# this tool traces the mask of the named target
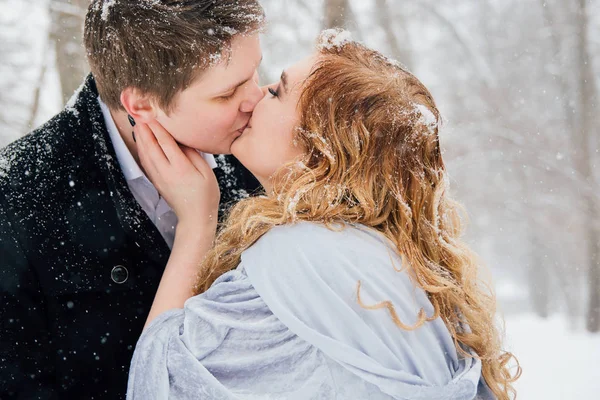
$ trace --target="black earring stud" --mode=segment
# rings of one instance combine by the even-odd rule
[[[128,114],[128,118],[129,122],[133,128],[136,124],[136,123],[134,119],[131,115]],[[136,133],[132,131],[132,136],[135,143],[136,141],[135,134]]]

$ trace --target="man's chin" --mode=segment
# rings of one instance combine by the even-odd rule
[[[226,155],[230,155],[231,153],[231,144],[228,145],[230,146],[224,147],[226,146],[221,146],[213,148],[208,148],[204,147],[204,149],[198,148],[196,148],[197,151],[208,154],[218,155],[222,154]]]
[[[230,147],[229,151],[227,154],[233,155],[235,157],[239,159],[238,156],[239,152],[236,150],[240,150],[239,149],[237,145],[235,140],[234,140]]]
[[[229,147],[229,153],[227,154],[230,154],[239,159],[241,147],[243,140],[241,140],[241,135],[233,140]]]
[[[230,155],[235,155],[232,153],[234,153],[233,149],[234,145],[235,144],[231,143],[228,148],[223,149],[217,154]]]
[[[224,155],[233,155],[235,156],[233,148],[235,147],[235,144],[239,136],[232,137],[226,142],[220,142],[217,146],[209,148],[205,146],[204,149],[196,148],[197,150],[208,154],[219,155],[223,154]]]

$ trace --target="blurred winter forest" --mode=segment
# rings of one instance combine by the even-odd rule
[[[269,23],[262,39],[264,58],[260,73],[263,84],[276,79],[282,69],[309,53],[321,28],[339,26],[349,29],[355,38],[404,64],[429,87],[446,121],[440,135],[453,193],[466,207],[470,221],[466,237],[492,271],[501,310],[507,316],[525,313],[543,318],[563,315],[571,331],[600,332],[600,172],[600,136],[598,130],[598,79],[600,68],[600,0],[262,0]],[[0,147],[21,136],[59,111],[81,82],[87,71],[81,39],[83,17],[89,0],[0,0]]]

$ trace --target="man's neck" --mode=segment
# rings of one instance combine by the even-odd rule
[[[118,130],[120,135],[125,143],[129,151],[135,160],[138,165],[143,169],[140,163],[139,156],[138,157],[137,147],[132,135],[133,129],[129,123],[127,113],[123,111],[110,109],[110,113],[116,126]]]

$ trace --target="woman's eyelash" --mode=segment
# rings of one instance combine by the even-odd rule
[[[278,97],[279,96],[278,91],[275,90],[271,88],[268,88],[269,93],[273,96],[276,97]]]

